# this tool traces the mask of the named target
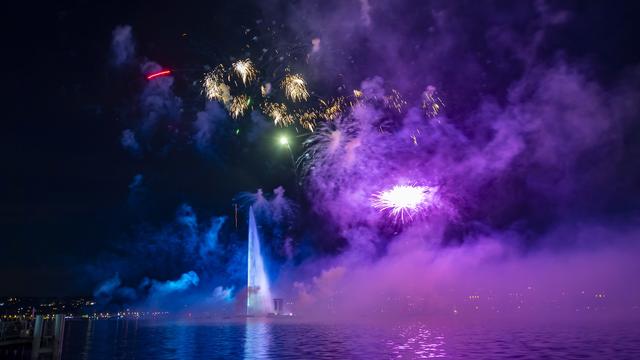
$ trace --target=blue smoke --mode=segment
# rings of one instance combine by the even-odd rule
[[[209,229],[204,234],[202,243],[200,244],[200,248],[199,252],[201,259],[205,259],[212,254],[215,250],[217,246],[218,242],[218,237],[219,233],[227,218],[225,217],[216,217],[211,220]]]
[[[136,155],[140,154],[141,148],[136,138],[134,131],[130,129],[125,129],[122,133],[120,140],[121,144],[123,148],[131,153],[131,154]]]
[[[117,272],[113,277],[106,280],[99,284],[93,293],[94,297],[99,298],[111,298],[114,292],[119,288],[121,284],[121,280]]]
[[[130,301],[137,298],[137,294],[135,290],[131,288],[122,286],[122,282],[119,273],[116,273],[113,277],[106,280],[98,285],[98,286],[94,291],[94,296],[99,302],[106,303],[114,301]]]
[[[112,41],[111,45],[112,59],[114,65],[119,66],[123,65],[132,61],[135,55],[135,43],[132,34],[132,28],[129,24],[122,26],[117,26],[112,33]]]
[[[177,292],[182,292],[193,286],[199,285],[200,279],[197,274],[193,271],[188,272],[183,274],[176,280],[168,280],[164,282],[160,282],[155,280],[151,280],[151,297],[162,296]]]
[[[196,115],[196,119],[193,125],[194,127],[194,133],[193,138],[197,149],[201,151],[206,151],[211,149],[212,145],[212,139],[221,122],[229,120],[226,113],[218,102],[207,102],[204,110],[197,113]]]

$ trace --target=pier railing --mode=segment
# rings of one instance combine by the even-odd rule
[[[0,358],[11,353],[20,353],[20,358],[25,358],[23,354],[28,354],[28,358],[35,360],[43,358],[52,359],[56,360],[61,358],[65,319],[63,314],[58,314],[53,317],[46,319],[41,315],[36,315],[34,319],[4,320],[0,320]]]

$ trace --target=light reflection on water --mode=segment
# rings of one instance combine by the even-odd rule
[[[246,323],[245,330],[244,359],[268,359],[269,347],[271,340],[271,324],[260,320],[248,319]]]
[[[555,358],[629,359],[640,358],[640,327],[632,325],[610,326],[521,327],[517,328],[483,327],[438,327],[423,323],[399,326],[386,326],[331,324],[309,324],[263,319],[249,319],[235,322],[172,322],[107,320],[91,321],[71,321],[66,325],[63,359],[267,359],[379,359],[461,358],[480,359],[518,358],[522,359]]]
[[[397,340],[390,340],[386,343],[391,347],[394,358],[443,358],[447,356],[444,348],[444,335],[436,333],[427,326],[422,324],[399,327],[396,328]]]

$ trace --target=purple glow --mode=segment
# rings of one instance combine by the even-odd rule
[[[436,188],[426,186],[406,185],[395,185],[393,188],[373,194],[372,205],[381,211],[387,211],[391,217],[404,223],[406,215],[410,221],[413,216],[428,208],[433,201]]]

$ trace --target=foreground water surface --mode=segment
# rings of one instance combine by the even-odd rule
[[[640,326],[633,324],[502,326],[483,324],[471,326],[438,326],[421,323],[406,325],[356,325],[299,323],[284,321],[251,319],[244,321],[224,322],[105,320],[70,321],[66,324],[63,359],[317,359],[394,359],[403,358],[496,359],[505,358],[532,359],[640,359]]]

